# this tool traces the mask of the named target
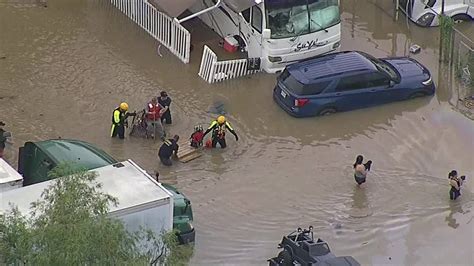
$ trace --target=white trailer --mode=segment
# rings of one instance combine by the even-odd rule
[[[397,0],[399,5],[399,6],[412,21],[421,26],[427,27],[432,26],[438,26],[439,22],[438,15],[440,15],[443,9],[442,5],[444,4],[444,14],[452,18],[456,21],[466,20],[467,21],[473,21],[474,17],[474,0],[404,0]]]
[[[173,225],[173,199],[172,194],[137,165],[133,161],[130,160],[115,164],[103,167],[92,170],[98,174],[96,181],[103,184],[102,191],[118,199],[118,206],[110,206],[109,216],[117,218],[124,222],[127,229],[131,232],[138,230],[142,227],[150,229],[158,235],[164,232],[172,231]],[[30,215],[30,209],[31,203],[39,200],[44,189],[51,185],[54,180],[50,180],[32,185],[3,192],[0,192],[0,214],[8,212],[11,208],[10,204],[17,206],[20,212],[25,215]]]
[[[0,159],[0,193],[10,190],[22,187],[23,177],[13,168],[5,161],[1,158]]]

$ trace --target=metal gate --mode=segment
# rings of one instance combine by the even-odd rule
[[[172,18],[161,12],[145,0],[110,0],[112,4],[147,32],[168,49],[182,61],[185,63],[189,63],[190,55],[191,36],[188,30]]]

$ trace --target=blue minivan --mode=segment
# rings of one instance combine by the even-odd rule
[[[400,57],[379,59],[365,53],[356,51],[347,51],[320,56],[287,66],[277,79],[277,83],[273,93],[274,100],[289,114],[296,117],[304,117],[329,114],[361,108],[434,94],[435,87],[428,69],[412,58]]]

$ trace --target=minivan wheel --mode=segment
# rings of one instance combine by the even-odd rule
[[[421,92],[417,92],[412,94],[407,98],[409,99],[413,99],[425,96],[425,94]]]
[[[321,111],[319,113],[320,116],[325,116],[336,113],[337,112],[335,108],[326,108]]]

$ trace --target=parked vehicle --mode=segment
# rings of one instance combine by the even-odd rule
[[[278,244],[278,248],[283,249],[277,256],[268,260],[270,266],[291,266],[289,265],[318,266],[328,265],[335,266],[358,266],[360,265],[353,257],[349,256],[337,257],[333,254],[332,254],[328,244],[320,238],[314,240],[313,229],[311,225],[308,230],[299,228],[297,230],[282,238],[282,241]]]
[[[18,171],[23,177],[23,185],[28,186],[49,180],[48,172],[60,163],[65,162],[74,162],[76,166],[88,170],[93,170],[102,167],[120,163],[104,151],[87,142],[76,140],[56,139],[58,140],[50,140],[35,142],[27,142],[19,149]],[[193,220],[192,207],[191,202],[181,193],[177,189],[170,185],[164,185],[169,191],[174,199],[174,205],[173,228],[178,231],[178,237],[181,243],[189,243],[194,242],[195,236],[195,231],[192,224]]]
[[[23,179],[21,175],[5,161],[1,158],[0,159],[0,193],[17,188],[22,187],[22,183]]]
[[[418,25],[426,27],[439,25],[438,15],[441,14],[442,8],[442,4],[444,1],[444,14],[452,18],[456,21],[474,21],[474,0],[403,0],[399,0],[400,7],[410,19]]]
[[[145,228],[151,230],[157,235],[161,235],[162,232],[168,232],[172,230],[173,226],[173,197],[171,193],[134,163],[131,160],[105,166],[93,170],[97,173],[96,181],[102,184],[102,191],[114,197],[118,200],[118,206],[110,205],[109,215],[119,219],[124,222],[126,229],[131,232],[137,231],[141,228]],[[11,209],[10,203],[18,207],[18,209],[22,214],[27,216],[31,214],[30,208],[32,203],[40,199],[43,192],[46,188],[52,184],[53,180],[50,180],[3,192],[0,195],[1,200],[0,205],[0,213],[5,213]]]
[[[414,59],[405,57],[398,57],[377,59],[363,52],[347,51],[317,57],[287,66],[283,73],[277,79],[277,84],[272,95],[276,103],[292,116],[301,117],[324,115],[361,108],[434,94],[435,88],[429,70]]]
[[[186,5],[186,2],[195,2],[190,11],[196,14],[178,20],[182,22],[198,15],[202,21],[223,38],[230,36],[237,39],[242,50],[246,51],[249,58],[261,58],[261,68],[268,73],[274,73],[282,70],[288,64],[314,56],[335,51],[340,45],[340,35],[341,29],[339,5],[339,0],[281,0],[277,1],[269,0],[252,1],[220,0],[201,0],[197,1],[183,1],[172,5]],[[167,7],[162,3],[163,8]]]

